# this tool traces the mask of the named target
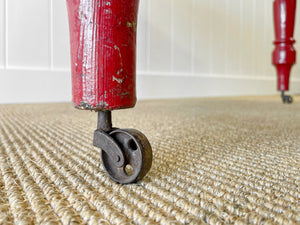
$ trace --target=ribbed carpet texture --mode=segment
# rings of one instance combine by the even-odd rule
[[[134,128],[143,132],[152,144],[154,160],[150,171],[140,183],[129,185],[120,185],[110,180],[104,171],[101,161],[100,149],[93,147],[92,142],[97,116],[95,112],[75,110],[70,103],[48,104],[0,105],[0,224],[195,224],[300,224],[300,97],[296,98],[293,105],[283,105],[278,97],[219,98],[145,101],[138,102],[134,109],[113,111],[113,125],[122,128]]]

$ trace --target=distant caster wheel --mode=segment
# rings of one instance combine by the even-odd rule
[[[98,111],[98,128],[94,134],[94,146],[101,148],[101,157],[104,168],[111,179],[118,183],[125,184],[134,183],[139,181],[147,174],[151,167],[152,163],[152,149],[148,140],[144,134],[137,130],[133,129],[124,129],[112,128],[111,121],[111,111]]]
[[[282,91],[281,94],[282,99],[283,103],[290,104],[294,103],[293,102],[293,97],[289,95],[285,95],[284,91]]]

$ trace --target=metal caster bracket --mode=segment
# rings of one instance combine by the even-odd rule
[[[101,157],[104,168],[112,180],[122,184],[134,183],[142,179],[147,174],[151,167],[152,161],[152,148],[146,136],[139,131],[134,129],[120,129],[112,127],[111,116],[111,111],[98,111],[98,126],[94,133],[94,146],[101,148]]]

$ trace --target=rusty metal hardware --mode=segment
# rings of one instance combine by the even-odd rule
[[[284,91],[282,91],[281,94],[282,99],[283,103],[285,103],[289,104],[293,103],[293,97],[289,95],[285,95]]]
[[[133,183],[142,179],[147,173],[150,170],[152,162],[152,149],[148,140],[144,134],[137,130],[133,129],[121,129],[112,127],[111,116],[111,111],[98,111],[98,122],[97,129],[94,133],[94,146],[101,148],[101,157],[104,168],[112,180],[122,184]]]

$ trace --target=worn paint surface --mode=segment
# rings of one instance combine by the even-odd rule
[[[72,86],[73,102],[76,108],[100,110],[109,110],[134,107],[136,100],[136,89],[135,85],[136,67],[136,29],[138,6],[139,0],[67,0],[69,20],[70,34],[72,74]]]
[[[276,67],[278,80],[278,91],[285,91],[289,90],[289,82],[290,72],[293,65],[296,61],[296,52],[293,46],[295,42],[293,37],[294,33],[295,15],[296,4],[296,0],[274,0],[274,14],[275,36],[276,38],[274,42],[275,46],[275,50],[273,52],[273,63]]]

